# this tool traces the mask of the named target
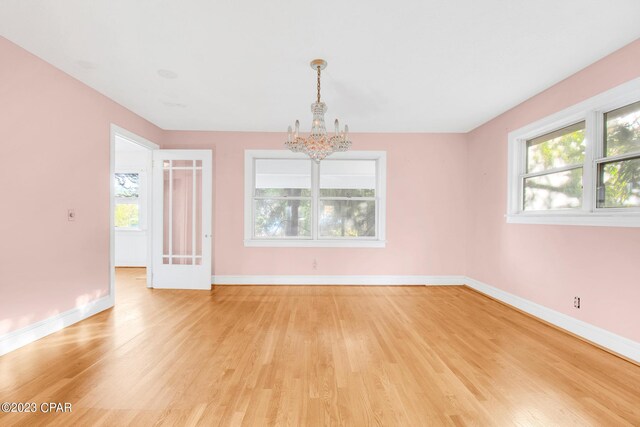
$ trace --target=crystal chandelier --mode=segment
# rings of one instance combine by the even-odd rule
[[[310,134],[306,138],[299,135],[299,120],[295,121],[295,130],[293,131],[290,125],[288,128],[288,138],[285,144],[287,148],[294,152],[301,152],[306,153],[309,157],[318,162],[334,152],[341,151],[347,151],[351,146],[351,142],[348,138],[348,126],[345,125],[344,130],[340,131],[338,119],[335,120],[335,136],[328,136],[325,125],[324,115],[327,110],[326,104],[321,102],[320,91],[321,87],[320,83],[321,75],[321,70],[327,67],[327,62],[322,59],[316,59],[310,62],[312,69],[317,70],[317,98],[315,103],[311,104],[311,111],[313,114],[313,120]]]

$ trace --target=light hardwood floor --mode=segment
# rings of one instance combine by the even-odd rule
[[[410,287],[238,286],[216,287],[212,292],[147,290],[140,269],[120,269],[118,275],[116,307],[0,358],[0,400],[20,402],[71,402],[72,414],[0,414],[0,426],[49,424],[61,425],[356,425],[640,425],[640,368],[464,287]]]

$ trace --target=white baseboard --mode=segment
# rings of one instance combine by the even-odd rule
[[[279,275],[269,276],[247,275],[219,275],[217,276],[212,276],[212,284],[217,285],[379,285],[383,286],[388,285],[460,285],[465,283],[465,276],[435,276],[413,275]]]
[[[574,334],[636,362],[640,363],[640,343],[634,341],[572,317],[549,308],[468,277],[466,277],[465,284],[469,287],[519,309],[520,310]]]
[[[110,295],[91,302],[81,307],[77,307],[12,332],[10,332],[0,337],[0,356],[19,348],[71,325],[92,316],[113,306],[114,302]]]

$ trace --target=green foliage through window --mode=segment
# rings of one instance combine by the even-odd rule
[[[640,152],[640,101],[635,103],[609,112],[604,115],[605,129],[604,133],[605,137],[605,155],[608,157],[615,156],[638,151]]]
[[[585,122],[581,122],[576,124],[542,136],[527,141],[527,173],[537,172],[577,164],[583,163],[585,151]]]
[[[583,182],[582,165],[584,161],[586,145],[585,140],[585,122],[581,122],[527,141],[526,145],[527,153],[527,173],[535,173],[549,170],[549,174],[543,174],[524,179],[524,194],[523,206],[524,210],[539,210],[579,208],[582,203]],[[577,166],[572,169],[554,173],[553,169],[569,167],[573,165]]]
[[[636,207],[640,206],[640,157],[616,162],[610,162],[601,164],[599,170],[598,201],[598,207],[605,208],[615,208]]]
[[[600,164],[598,171],[598,188],[597,199],[598,207],[605,208],[617,208],[640,207],[640,101],[609,112],[604,115],[605,129],[604,133],[605,141],[605,152],[607,157],[624,155],[625,158],[615,161]],[[638,152],[638,156],[625,156]]]
[[[311,236],[311,201],[309,197],[304,197],[305,194],[310,194],[308,189],[286,189],[278,188],[276,189],[260,189],[260,194],[264,197],[286,197],[286,199],[279,199],[261,198],[255,200],[255,233],[256,237],[305,237]]]
[[[115,217],[114,221],[115,227],[120,228],[134,228],[139,226],[139,205],[136,203],[119,203],[115,205]]]
[[[321,237],[375,237],[375,201],[371,200],[325,200],[320,201],[319,229]]]

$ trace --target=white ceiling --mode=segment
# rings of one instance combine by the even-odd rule
[[[310,124],[309,104],[315,99],[315,76],[307,63],[316,56],[327,59],[330,65],[323,75],[323,100],[328,104],[327,123],[338,117],[356,132],[466,132],[639,37],[640,0],[411,0],[385,1],[217,0],[160,1],[156,0],[1,0],[0,5],[0,34],[165,129],[261,131],[283,131],[298,117],[305,132]]]

